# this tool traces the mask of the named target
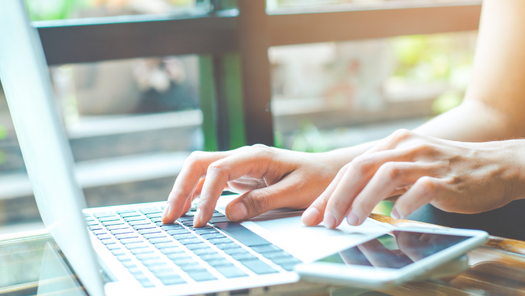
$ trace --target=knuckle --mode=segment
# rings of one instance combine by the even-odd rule
[[[266,158],[270,158],[273,156],[273,152],[272,148],[263,144],[255,144],[251,146],[252,151],[259,157]]]
[[[408,138],[412,135],[412,132],[406,129],[397,129],[392,135],[392,140],[397,143],[407,139]]]
[[[403,171],[396,163],[392,162],[388,162],[384,164],[379,168],[378,173],[382,178],[386,178],[390,180],[397,180],[402,177],[403,173]]]
[[[207,170],[207,174],[214,173],[218,173],[222,172],[227,169],[227,165],[225,161],[221,160],[217,161],[216,161],[209,165]]]
[[[265,211],[270,207],[271,203],[271,199],[270,194],[265,190],[261,190],[261,189],[254,192],[250,193],[250,197],[245,200],[247,205],[250,212],[259,213]]]
[[[199,163],[204,156],[205,154],[205,152],[199,151],[193,151],[188,157],[185,162],[185,164],[191,166]]]
[[[355,158],[354,159],[349,165],[349,166],[348,170],[352,170],[358,173],[362,173],[368,171],[371,165],[371,159],[372,157],[368,155],[362,155]]]
[[[423,177],[422,177],[417,181],[418,185],[423,193],[424,194],[430,194],[436,191],[437,187],[437,185],[432,178],[428,177],[429,176],[425,176]]]

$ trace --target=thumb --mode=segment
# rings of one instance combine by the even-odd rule
[[[266,187],[249,191],[243,194],[228,204],[225,213],[227,217],[230,221],[236,221],[245,220],[259,215],[270,210],[291,206],[294,201],[293,194],[295,183],[291,176],[288,177],[273,185]]]

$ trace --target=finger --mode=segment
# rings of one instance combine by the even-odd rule
[[[429,164],[406,162],[387,162],[378,169],[376,173],[362,191],[357,196],[351,205],[352,209],[347,218],[347,222],[351,225],[361,225],[378,203],[388,197],[396,188],[413,184],[423,176],[434,174],[434,166]],[[342,199],[346,197],[342,193],[339,195],[334,195],[333,199]]]
[[[303,213],[301,218],[303,223],[307,226],[312,226],[317,225],[323,221],[323,214],[329,199],[341,179],[347,170],[349,166],[344,166],[337,174],[336,176],[325,190]]]
[[[401,150],[387,150],[357,157],[349,164],[346,172],[329,198],[328,202],[324,211],[324,223],[327,228],[336,228],[348,214],[351,222],[350,225],[358,225],[356,213],[351,212],[352,204],[357,195],[363,190],[379,169],[385,162],[394,161],[398,162],[407,160],[408,156]]]
[[[303,191],[299,188],[303,182],[302,178],[297,175],[289,175],[279,182],[268,187],[254,190],[247,192],[231,202],[226,208],[226,215],[229,220],[234,221],[240,221],[255,217],[265,212],[275,209],[286,207],[295,207],[295,202],[300,199],[296,195],[294,199],[289,198],[294,195],[295,192]]]
[[[413,212],[422,206],[428,203],[439,194],[439,191],[441,187],[441,180],[433,177],[425,176],[418,179],[412,187],[404,194],[399,197],[394,206],[391,216],[396,219],[402,219],[406,217]]]
[[[233,154],[236,150],[223,152],[194,152],[188,157],[182,170],[175,182],[172,190],[169,195],[166,207],[163,214],[162,223],[171,223],[177,219],[183,214],[184,207],[188,198],[190,198],[198,183],[201,177],[205,176],[208,166],[212,163],[218,160]]]
[[[185,214],[186,213],[191,209],[193,201],[200,196],[205,179],[206,178],[201,178],[198,183],[195,189],[191,195],[191,197],[187,199],[183,209],[183,213]]]
[[[219,160],[209,165],[204,184],[202,189],[201,196],[194,220],[194,227],[203,227],[212,217],[217,201],[228,182],[239,178],[246,175],[263,175],[267,172],[268,164],[272,157],[268,149],[257,149],[238,153]]]

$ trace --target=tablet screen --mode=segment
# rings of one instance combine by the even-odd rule
[[[442,234],[426,233],[403,231],[395,231],[390,233],[356,246],[347,249],[319,260],[319,262],[323,262],[336,263],[350,265],[360,265],[381,268],[390,268],[397,269],[402,268],[408,265],[470,238],[466,236],[459,236]]]

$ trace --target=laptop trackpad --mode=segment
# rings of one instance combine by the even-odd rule
[[[384,224],[368,219],[360,226],[350,226],[344,222],[336,229],[328,229],[321,225],[312,227],[308,227],[303,224],[300,216],[294,216],[285,218],[266,220],[251,221],[243,222],[242,225],[256,233],[290,253],[305,262],[310,262],[329,255],[333,253],[361,243],[385,233],[389,232],[392,228]]]

